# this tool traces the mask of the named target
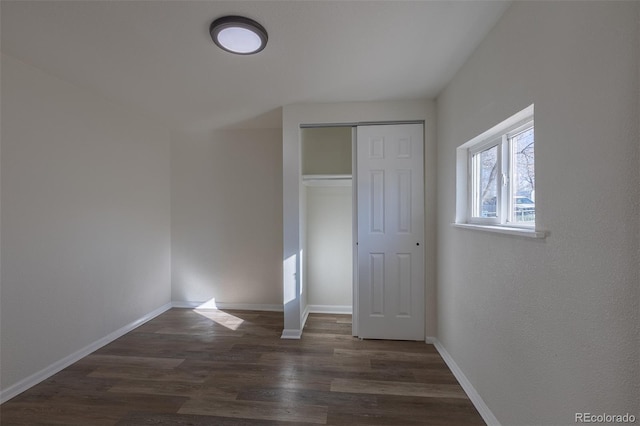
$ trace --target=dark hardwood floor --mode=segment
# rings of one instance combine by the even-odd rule
[[[473,425],[485,424],[433,346],[420,342],[360,340],[351,337],[351,316],[312,314],[308,319],[302,340],[280,340],[283,321],[282,313],[249,311],[196,311],[188,309],[172,309],[81,360],[41,383],[0,406],[0,424],[6,425],[217,425],[329,424],[334,425]]]

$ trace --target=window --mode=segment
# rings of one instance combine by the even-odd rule
[[[533,111],[533,104],[531,106],[466,143],[458,148],[458,175],[456,224],[484,225],[490,227],[517,228],[533,231],[536,223],[535,186],[535,145]]]

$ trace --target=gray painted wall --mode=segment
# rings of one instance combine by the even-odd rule
[[[204,302],[212,299],[223,303],[253,305],[282,305],[282,133],[280,129],[236,130],[219,131],[204,135],[172,134],[172,297],[174,301],[189,302]]]
[[[639,44],[640,2],[515,2],[437,100],[438,128],[438,338],[502,424],[573,424],[575,412],[639,414],[639,315],[638,220],[639,210],[638,135]],[[541,228],[551,232],[545,240],[532,240],[450,227],[455,215],[455,148],[531,104],[535,104],[537,215]]]
[[[170,136],[168,130],[82,89],[61,81],[10,57],[2,55],[2,184],[1,251],[2,259],[1,338],[2,353],[1,386],[3,390],[93,343],[170,302]]]

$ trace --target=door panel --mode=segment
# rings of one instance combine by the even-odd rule
[[[411,233],[411,170],[399,170],[397,175],[398,181],[398,185],[397,189],[398,193],[397,202],[398,200],[397,209],[398,214],[397,227],[397,233]]]
[[[364,338],[424,340],[424,239],[423,126],[419,124],[360,126],[357,130],[357,190],[358,220],[358,335]]]
[[[371,190],[369,211],[370,213],[370,233],[375,234],[384,234],[385,216],[385,181],[384,170],[372,170],[370,173]]]
[[[399,304],[399,308],[397,314],[398,316],[402,316],[411,317],[411,253],[396,254],[398,255],[396,260],[398,268],[398,288],[397,288]]]
[[[385,253],[370,253],[369,255],[370,281],[369,279],[370,287],[370,301],[371,301],[369,309],[372,316],[380,316],[384,314],[384,303],[385,299],[384,295],[385,291]]]

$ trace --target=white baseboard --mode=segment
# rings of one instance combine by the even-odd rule
[[[218,302],[214,300],[203,302],[175,301],[172,302],[172,307],[177,308],[202,309],[215,309],[222,310],[226,309],[233,310],[245,310],[266,311],[283,312],[283,305],[279,304],[248,304],[228,303]]]
[[[464,390],[475,407],[478,411],[485,422],[490,426],[500,426],[499,422],[479,394],[447,351],[439,340],[434,337],[426,337],[425,342],[429,344],[433,344]]]
[[[301,330],[304,330],[305,325],[309,315],[311,313],[310,309],[310,305],[306,305],[305,309],[302,316],[301,326]]]
[[[73,353],[55,362],[47,367],[0,391],[0,404],[5,402],[48,378],[100,348],[108,344],[143,324],[172,308],[172,304],[168,303],[160,307],[140,318]]]
[[[300,339],[302,335],[302,330],[298,329],[284,329],[282,333],[281,339]]]
[[[352,305],[308,305],[307,307],[310,313],[338,314],[352,314]]]

